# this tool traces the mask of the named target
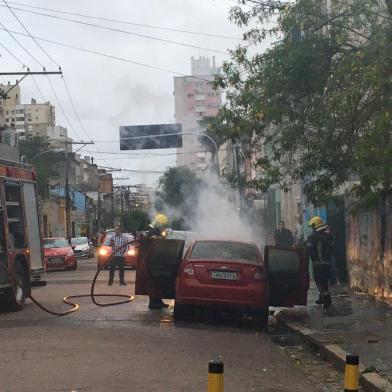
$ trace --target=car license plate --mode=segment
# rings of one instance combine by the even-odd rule
[[[235,280],[237,279],[237,275],[236,272],[217,271],[212,271],[212,273],[211,275],[213,279],[218,279],[231,280]]]
[[[54,259],[50,259],[48,260],[50,264],[60,264],[64,261],[60,258],[52,258]]]

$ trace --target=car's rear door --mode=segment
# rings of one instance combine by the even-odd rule
[[[179,266],[182,260],[182,256],[184,247],[184,240],[175,240],[155,238],[145,238],[141,240],[138,250],[138,256],[136,273],[135,292],[138,295],[148,295],[151,284],[159,285],[160,290],[163,298],[175,298],[175,282]]]
[[[270,287],[270,305],[280,307],[291,307],[295,305],[307,305],[307,295],[309,287],[309,277],[308,260],[304,249],[298,248],[281,248],[273,246],[266,246],[265,251],[265,263],[267,268]]]

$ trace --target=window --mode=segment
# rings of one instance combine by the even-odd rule
[[[299,256],[296,252],[287,250],[279,249],[275,249],[271,248],[273,249],[269,249],[268,258],[268,265],[269,271],[274,272],[298,272],[300,268],[300,261]]]
[[[190,256],[190,259],[207,260],[221,260],[249,262],[253,262],[258,263],[259,261],[257,249],[254,245],[244,243],[227,241],[197,241]]]
[[[8,109],[6,112],[7,116],[9,113]]]
[[[8,226],[10,247],[13,249],[21,249],[25,248],[26,244],[25,240],[24,221],[22,213],[21,204],[21,189],[19,185],[13,184],[6,184],[5,187],[6,204],[8,220]]]

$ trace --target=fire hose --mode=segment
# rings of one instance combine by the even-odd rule
[[[95,294],[95,288],[96,282],[100,273],[105,267],[99,267],[95,274],[91,285],[90,294],[73,295],[64,297],[62,302],[67,305],[72,306],[72,308],[63,312],[52,311],[43,305],[29,293],[23,285],[18,280],[13,272],[7,267],[0,262],[0,267],[7,272],[14,285],[20,287],[27,299],[28,298],[37,306],[42,310],[54,316],[66,316],[79,310],[80,308],[79,304],[71,301],[71,299],[82,298],[91,298],[92,302],[97,306],[103,307],[114,306],[124,304],[131,302],[135,299],[135,296],[122,294]],[[97,302],[96,297],[108,297],[127,298],[120,301],[105,303],[101,303]],[[135,240],[128,242],[113,250],[108,262],[110,262],[114,255],[123,248],[141,241],[139,240]]]

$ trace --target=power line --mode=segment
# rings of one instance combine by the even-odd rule
[[[23,69],[26,68],[28,70],[30,69],[13,53],[3,44],[0,41],[0,46],[4,49],[18,62],[19,62]]]
[[[31,33],[23,23],[13,11],[5,0],[3,1],[16,19],[26,32],[33,40],[36,44],[47,56],[61,71],[61,67],[54,59],[42,46],[35,37],[33,37]],[[64,75],[63,77],[63,81],[69,98],[76,117],[79,123],[82,130],[88,138],[91,138],[89,134],[86,131],[80,119],[80,117],[77,111],[70,93]],[[48,76],[48,81],[62,112],[64,116],[70,127],[76,135],[80,138],[79,134],[76,131],[73,127],[70,121],[65,113],[65,111],[60,101],[50,80]],[[45,100],[43,96],[42,92],[39,88],[34,78],[34,81],[43,99]],[[97,147],[96,148],[99,154]]]
[[[152,25],[144,24],[122,20],[112,19],[73,12],[62,11],[54,9],[48,8],[29,5],[23,3],[13,2],[8,3],[29,8],[47,11],[58,13],[66,15],[76,16],[85,18],[98,20],[110,22],[147,28],[188,34],[208,37],[228,39],[241,40],[241,38],[217,34],[199,32],[187,30],[177,29],[168,27]]]
[[[140,66],[147,68],[158,70],[176,75],[183,76],[190,76],[183,73],[152,65],[142,63],[128,59],[104,53],[82,48],[76,46],[55,41],[35,36],[37,40],[54,44],[60,46],[65,47],[84,52],[116,60]],[[192,76],[193,79],[202,81],[211,82],[211,80],[195,76]],[[20,32],[10,31],[14,34],[24,36],[28,36],[28,35]],[[3,30],[7,30],[4,27]]]
[[[17,33],[7,29],[4,24],[0,21],[0,26],[2,26],[2,30],[6,31],[11,37],[26,54],[30,57],[38,64],[43,68],[45,68],[27,49],[19,42],[13,34],[17,34]]]
[[[199,151],[177,152],[175,153],[153,154],[142,155],[138,155],[115,152],[109,152],[101,151],[102,154],[123,155],[120,157],[110,158],[108,158],[112,160],[116,159],[132,159],[160,157],[173,156],[180,155],[184,155],[200,153],[205,153],[209,151],[206,151],[201,150]],[[94,153],[94,151],[88,150],[84,150],[84,152],[89,153]],[[96,158],[94,159],[97,160],[102,160],[98,158]]]
[[[153,40],[191,48],[196,49],[203,50],[223,54],[228,54],[225,52],[213,49],[202,47],[196,45],[184,43],[185,42],[176,41],[148,35],[136,33],[126,30],[119,29],[81,21],[48,14],[43,13],[35,11],[27,10],[20,8],[12,7],[13,9],[24,12],[43,16],[51,18],[70,22],[96,28],[125,34],[141,38]],[[11,12],[15,15],[11,8],[6,3]],[[5,7],[4,6],[0,4],[1,7]]]
[[[4,3],[9,10],[23,28],[27,34],[31,37],[36,44],[47,56],[53,63],[61,69],[61,68],[59,65],[53,58],[41,45],[31,34],[30,32],[23,23],[13,10],[11,8],[6,1],[7,0],[3,0]]]
[[[70,128],[76,135],[79,139],[82,139],[78,133],[73,127],[72,124],[69,119],[65,112],[64,108],[59,99],[52,83],[48,75],[47,78],[52,91],[59,106],[62,113]]]

